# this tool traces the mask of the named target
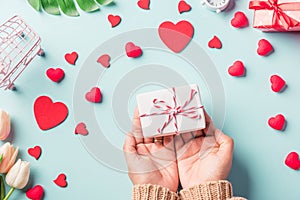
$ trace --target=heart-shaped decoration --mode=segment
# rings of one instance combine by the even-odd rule
[[[286,83],[280,76],[276,75],[272,75],[270,78],[271,85],[271,89],[275,92],[282,92],[286,86]]]
[[[300,168],[300,163],[299,156],[297,152],[290,152],[287,156],[285,160],[285,164],[289,167],[295,170],[299,170]]]
[[[40,146],[36,146],[33,148],[29,148],[28,150],[28,154],[35,158],[37,160],[38,160],[41,154],[41,147]]]
[[[178,4],[178,10],[180,14],[181,14],[185,12],[189,12],[191,10],[191,6],[183,0],[181,0]]]
[[[66,105],[64,103],[60,102],[53,103],[53,102],[50,97],[46,96],[40,96],[35,100],[34,105],[34,113],[36,121],[38,125],[41,130],[48,130],[57,126],[60,124],[67,118],[68,114],[68,109]]]
[[[215,36],[209,41],[208,46],[211,48],[221,49],[222,48],[222,44],[220,40],[217,36]]]
[[[113,29],[114,26],[115,27],[120,24],[121,20],[121,17],[117,15],[113,15],[112,14],[108,15],[108,20],[110,23]]]
[[[75,65],[76,61],[78,58],[78,53],[76,52],[72,52],[71,54],[69,53],[65,54],[65,60],[70,64]]]
[[[64,71],[60,68],[55,69],[53,68],[49,68],[46,72],[47,77],[54,82],[60,83],[59,82],[64,78],[65,74]]]
[[[93,87],[90,91],[86,93],[85,97],[87,101],[94,103],[98,103],[101,102],[102,98],[102,96],[100,88],[96,87]]]
[[[27,198],[31,199],[32,200],[41,200],[44,194],[44,190],[42,186],[41,185],[38,185],[34,186],[34,187],[27,190],[26,194]]]
[[[60,187],[66,187],[67,186],[66,175],[63,173],[59,174],[58,176],[54,181],[55,184]]]
[[[139,0],[137,3],[137,5],[141,8],[145,10],[149,10],[150,8],[150,0]]]
[[[245,74],[245,69],[244,65],[242,61],[235,61],[233,65],[228,68],[228,73],[232,76],[237,76],[235,77],[244,76]]]
[[[127,56],[133,58],[137,58],[141,56],[143,52],[142,53],[142,49],[138,46],[137,46],[132,42],[128,42],[125,47],[126,52]]]
[[[266,56],[270,54],[274,51],[273,48],[273,47],[269,41],[265,39],[261,39],[260,41],[259,39],[257,51],[258,55],[262,56]]]
[[[249,23],[248,24],[248,19],[244,13],[239,11],[234,14],[234,18],[231,21],[231,25],[236,28],[242,28],[247,27]]]
[[[101,55],[97,60],[97,62],[101,64],[102,66],[106,68],[110,67],[110,61],[111,59],[109,55],[107,54],[103,54],[105,55]]]
[[[276,130],[280,130],[279,131],[283,130],[285,123],[285,117],[281,114],[276,115],[275,117],[271,117],[268,121],[269,126]]]
[[[88,129],[87,131],[85,123],[82,122],[78,124],[77,125],[75,129],[75,134],[79,134],[84,135],[84,136],[88,134]]]
[[[179,22],[176,24],[171,23],[173,22],[166,21],[168,22],[163,22],[159,27],[158,31],[161,39],[166,46],[174,52],[177,53],[181,52],[189,43],[191,40],[194,34],[194,28],[190,22],[184,20]]]

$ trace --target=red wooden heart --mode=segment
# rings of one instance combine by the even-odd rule
[[[258,55],[262,56],[266,56],[270,54],[274,51],[273,48],[273,47],[269,41],[265,39],[261,39],[260,41],[259,39],[257,51]]]
[[[245,74],[245,69],[244,64],[240,61],[235,61],[233,65],[228,68],[228,73],[232,76],[244,76]]]
[[[208,46],[211,48],[221,49],[222,48],[222,44],[220,40],[217,36],[215,36],[209,41]]]
[[[46,74],[50,80],[54,81],[52,82],[57,82],[57,83],[61,81],[64,77],[65,75],[64,71],[60,68],[55,69],[51,68],[49,68],[46,72]]]
[[[285,123],[285,117],[281,114],[276,115],[275,117],[271,117],[268,121],[269,126],[276,130],[277,130],[281,131],[284,127]]]
[[[88,92],[87,92],[85,96],[86,100],[90,102],[97,103],[101,102],[102,98],[102,96],[100,88],[96,87],[94,87]]]
[[[272,75],[270,78],[271,85],[271,89],[275,92],[279,92],[283,91],[284,87],[285,89],[286,83],[280,76],[276,75]]]
[[[62,173],[58,175],[58,176],[54,181],[54,183],[60,187],[66,187],[67,186],[66,175]]]
[[[181,0],[178,5],[178,10],[180,14],[181,14],[185,12],[187,12],[191,10],[191,6],[183,0]]]
[[[75,134],[79,134],[84,135],[84,136],[88,134],[88,129],[87,131],[85,123],[82,122],[78,124],[77,125],[75,129]]]
[[[115,27],[120,24],[121,20],[121,17],[117,15],[114,15],[110,14],[109,16],[108,14],[108,19],[112,27]]]
[[[137,58],[141,56],[143,52],[142,53],[142,49],[138,46],[137,46],[132,42],[128,42],[125,47],[126,52],[127,56],[133,58]]]
[[[174,52],[177,53],[181,52],[189,43],[191,40],[194,34],[194,29],[192,25],[192,24],[187,21],[184,20],[179,22],[176,24],[171,23],[173,22],[166,21],[168,22],[163,22],[159,27],[158,31],[161,39],[166,46]]]
[[[106,68],[110,67],[110,61],[111,59],[109,55],[107,54],[103,54],[105,55],[101,55],[97,60],[97,62],[101,64],[102,66]]]
[[[71,54],[69,53],[65,54],[65,60],[70,64],[75,65],[75,63],[78,58],[78,53],[76,52],[72,52]]]
[[[44,190],[42,186],[41,185],[38,185],[34,186],[34,187],[27,190],[26,195],[29,199],[34,200],[41,200],[43,196],[44,192]]]
[[[150,8],[150,0],[139,0],[137,3],[137,5],[141,8],[145,10],[149,10]]]
[[[234,15],[234,17],[231,21],[231,25],[236,28],[242,28],[247,27],[249,23],[248,24],[248,20],[245,14],[244,13],[239,11],[240,12],[236,12]]]
[[[41,154],[41,147],[40,146],[36,146],[33,148],[29,148],[28,150],[28,154],[32,156],[37,160],[38,160]]]
[[[53,103],[51,99],[47,96],[40,96],[35,100],[34,105],[34,113],[36,121],[38,125],[41,130],[48,130],[57,126],[63,122],[66,118],[68,115],[68,109],[66,105],[64,103],[60,102]]]
[[[290,152],[287,156],[285,160],[285,164],[289,167],[295,170],[296,170],[300,169],[300,163],[299,156],[297,152]]]

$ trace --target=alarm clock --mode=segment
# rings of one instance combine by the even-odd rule
[[[209,9],[218,13],[219,13],[227,8],[229,4],[230,0],[202,0],[202,4],[207,6]]]

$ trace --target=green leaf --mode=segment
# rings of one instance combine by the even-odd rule
[[[36,11],[40,11],[41,7],[41,5],[40,0],[28,0],[28,2]]]
[[[2,176],[0,176],[0,200],[3,200],[5,196],[5,188],[4,181]]]
[[[41,0],[42,5],[44,10],[48,13],[50,14],[59,15],[60,13],[59,6],[57,2],[57,0]]]
[[[57,0],[60,7],[63,13],[69,16],[79,16],[79,14],[77,10],[73,0]]]
[[[95,0],[101,5],[107,5],[113,2],[113,0]]]
[[[98,10],[99,10],[99,6],[96,4],[94,0],[77,0],[77,2],[79,6],[83,11],[88,12],[92,12]]]

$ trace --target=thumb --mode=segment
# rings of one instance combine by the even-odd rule
[[[224,156],[232,156],[234,147],[234,142],[232,138],[224,134],[221,130],[217,129],[215,131],[215,137],[216,141],[219,146],[219,149],[218,153],[222,154]]]
[[[131,153],[135,154],[137,153],[136,146],[136,140],[132,133],[128,133],[127,132],[126,137],[123,147],[123,150],[125,154],[127,153]]]

